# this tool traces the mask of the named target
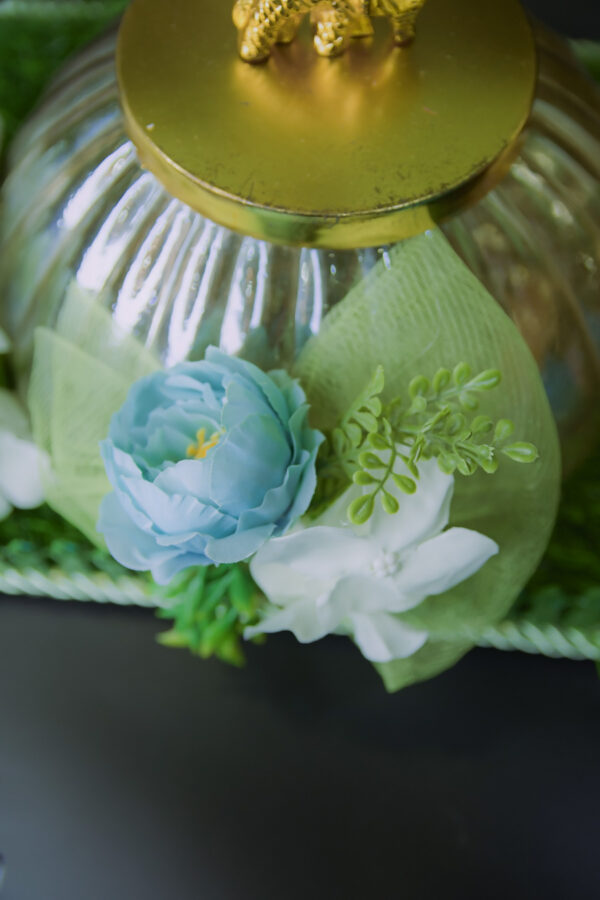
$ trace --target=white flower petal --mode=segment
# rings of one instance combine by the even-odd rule
[[[355,574],[339,580],[329,595],[327,603],[336,610],[335,617],[339,623],[350,614],[354,612],[369,613],[373,612],[386,611],[393,607],[397,600],[397,588],[391,579],[381,579],[371,575]]]
[[[454,487],[454,478],[441,472],[435,459],[419,463],[420,476],[417,491],[411,495],[405,494],[391,482],[387,487],[397,498],[400,504],[399,513],[390,515],[383,510],[381,503],[377,500],[371,524],[371,534],[380,546],[391,552],[400,552],[416,545],[440,533],[448,524]],[[410,475],[401,461],[397,468],[397,474]]]
[[[453,528],[421,544],[410,553],[393,580],[399,592],[399,601],[394,610],[398,612],[414,607],[428,596],[439,594],[450,589],[468,578],[476,572],[493,556],[499,552],[499,547],[493,540],[475,531],[462,528]]]
[[[410,657],[415,653],[427,642],[428,632],[413,629],[392,615],[384,613],[354,614],[349,618],[354,640],[365,657],[374,662],[382,663]]]
[[[0,431],[0,492],[16,507],[27,509],[37,507],[44,501],[44,490],[42,480],[43,469],[46,463],[45,455],[31,442],[23,440],[6,431]]]
[[[446,591],[471,576],[499,551],[497,544],[482,534],[462,528],[453,528],[443,532],[448,522],[454,479],[440,472],[436,460],[422,463],[419,487],[416,495],[398,495],[401,502],[400,513],[390,516],[378,507],[368,524],[359,528],[348,525],[347,506],[362,490],[353,486],[311,526],[282,538],[271,540],[258,552],[251,564],[252,575],[272,603],[259,626],[245,630],[246,638],[265,632],[291,630],[301,642],[317,640],[332,632],[350,634],[367,658],[377,663],[410,657],[426,643],[429,633],[412,628],[393,615],[417,606],[428,596]]]
[[[372,549],[367,542],[341,529],[328,528],[315,526],[283,537],[270,540],[257,552],[251,563],[251,572],[255,581],[272,602],[282,605],[306,596],[314,597],[330,592],[339,580],[348,574],[367,570],[372,553]]]
[[[399,499],[400,509],[398,513],[390,515],[384,511],[378,499],[375,504],[375,509],[370,521],[363,526],[353,526],[348,522],[347,511],[353,500],[366,492],[363,488],[352,486],[327,509],[316,521],[316,525],[348,530],[358,537],[369,539],[375,553],[377,548],[393,552],[400,552],[440,533],[447,526],[454,485],[454,477],[441,473],[436,460],[426,460],[419,465],[420,477],[416,494],[406,495],[390,481],[386,488]],[[396,468],[398,474],[410,475],[403,462],[399,461]]]
[[[243,636],[248,639],[263,633],[274,633],[286,630],[292,632],[300,643],[308,643],[321,639],[333,631],[337,624],[332,621],[330,607],[325,603],[321,604],[313,598],[306,598],[287,607],[282,610],[274,606],[266,609],[264,618],[258,625],[246,628]]]

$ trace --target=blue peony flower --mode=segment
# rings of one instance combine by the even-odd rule
[[[307,510],[316,486],[315,459],[323,436],[307,424],[308,408],[303,390],[285,371],[266,374],[252,364],[226,355],[213,347],[208,349],[204,362],[184,363],[141,379],[132,386],[124,406],[112,417],[108,438],[100,444],[103,461],[114,492],[103,498],[97,530],[104,534],[110,552],[122,564],[134,570],[150,570],[158,583],[165,584],[180,570],[192,566],[237,562],[249,558],[271,537],[280,535]]]

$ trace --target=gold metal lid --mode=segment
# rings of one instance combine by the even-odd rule
[[[531,111],[538,65],[532,31],[518,0],[428,0],[419,17],[417,38],[409,48],[394,47],[392,32],[384,19],[376,19],[375,36],[352,41],[344,56],[331,59],[316,55],[307,21],[292,44],[274,47],[267,62],[253,66],[239,59],[229,0],[134,0],[124,17],[118,44],[118,73],[127,127],[143,163],[176,196],[207,217],[234,230],[278,243],[335,248],[373,246],[399,240],[420,232],[493,185],[502,174]]]

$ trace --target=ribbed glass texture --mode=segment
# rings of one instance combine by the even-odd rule
[[[14,340],[20,382],[26,383],[35,325],[53,323],[72,281],[94,292],[120,325],[154,351],[166,365],[201,357],[209,343],[267,366],[289,366],[310,335],[318,334],[324,316],[380,258],[386,259],[387,248],[329,251],[276,246],[221,228],[170,196],[152,174],[143,170],[125,131],[118,96],[114,63],[115,37],[111,35],[88,49],[64,69],[13,146],[2,199],[0,288],[5,326]],[[582,74],[561,42],[539,31],[540,70],[537,99],[518,154],[504,180],[477,205],[460,213],[442,227],[451,243],[519,327],[538,361],[571,462],[584,453],[598,426],[600,370],[600,101],[598,92]]]

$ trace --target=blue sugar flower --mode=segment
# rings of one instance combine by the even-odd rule
[[[143,378],[134,384],[123,407],[113,416],[108,437],[101,445],[102,459],[114,490],[101,503],[98,530],[104,534],[110,552],[123,565],[136,570],[150,570],[158,583],[165,584],[180,570],[192,566],[235,562],[249,558],[271,537],[283,534],[307,509],[316,488],[315,459],[323,436],[308,425],[306,396],[299,385],[283,370],[266,374],[252,364],[227,356],[214,347],[208,349],[204,361],[179,365]]]

